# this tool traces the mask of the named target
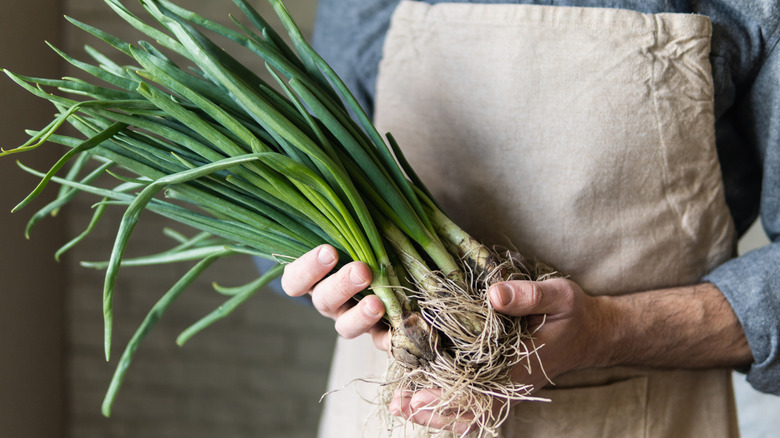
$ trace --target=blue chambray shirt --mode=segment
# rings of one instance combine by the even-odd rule
[[[740,236],[760,214],[763,226],[772,244],[722,264],[702,280],[714,283],[725,295],[742,323],[755,360],[747,371],[747,379],[757,390],[780,395],[780,54],[775,48],[780,37],[780,2],[767,0],[588,0],[571,1],[479,0],[474,3],[523,3],[565,6],[620,8],[649,13],[673,12],[702,14],[710,17],[713,25],[712,50],[710,56],[714,81],[717,145],[729,207]],[[367,111],[371,111],[381,51],[391,15],[399,0],[319,0],[314,46],[338,72]]]

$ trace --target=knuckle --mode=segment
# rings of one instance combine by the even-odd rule
[[[327,278],[318,284],[312,296],[313,303],[316,309],[321,313],[327,315],[332,315],[358,291],[354,290],[350,285],[349,274],[350,269],[343,269]]]
[[[318,290],[317,292],[312,294],[312,302],[315,308],[320,313],[325,316],[333,318],[334,317],[335,309],[338,306],[334,306],[330,303],[332,302],[327,295],[329,291]]]
[[[561,304],[567,308],[571,308],[575,306],[579,298],[576,288],[574,283],[566,279],[566,283],[562,284],[561,291],[559,295],[559,299]]]
[[[543,292],[542,288],[539,283],[535,282],[530,282],[525,290],[523,294],[526,307],[534,308],[538,307],[542,304],[543,296]]]

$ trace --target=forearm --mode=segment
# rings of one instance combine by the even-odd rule
[[[752,355],[743,330],[734,312],[721,292],[711,283],[703,283],[692,286],[658,290],[613,297],[598,297],[603,311],[604,332],[607,337],[600,366],[615,366],[622,365],[675,368],[741,367],[752,363]]]

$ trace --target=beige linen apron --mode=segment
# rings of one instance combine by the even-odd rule
[[[457,223],[484,243],[508,246],[550,262],[592,294],[618,294],[692,283],[733,254],[735,238],[724,195],[714,141],[713,89],[708,58],[711,27],[707,17],[678,14],[647,15],[627,10],[519,5],[429,4],[403,1],[393,16],[377,83],[376,122],[380,129],[394,133],[414,168]],[[501,432],[508,437],[725,437],[738,436],[729,370],[656,370],[623,368],[572,373],[557,378],[554,387],[538,392],[552,403],[521,403]],[[359,383],[327,397],[321,432],[322,437],[388,436],[369,403],[377,387]],[[387,360],[366,337],[357,341],[339,341],[331,375],[331,386],[336,389],[359,377],[380,376]],[[394,436],[418,436],[419,430],[396,430]]]

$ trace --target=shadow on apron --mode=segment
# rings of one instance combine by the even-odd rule
[[[403,0],[395,12],[385,44],[377,86],[376,123],[381,132],[392,131],[417,173],[456,222],[484,243],[513,248],[553,264],[592,294],[619,294],[693,283],[734,254],[735,235],[725,200],[715,145],[712,83],[709,60],[711,26],[707,17],[681,14],[648,15],[625,10],[524,5],[446,3],[434,5]],[[525,402],[517,405],[501,432],[505,437],[738,437],[730,370],[659,370],[619,368],[568,373],[537,394],[551,399],[550,403]],[[357,384],[327,397],[320,437],[389,437],[371,402],[377,387]],[[339,340],[331,374],[331,388],[338,388],[360,377],[380,377],[387,359],[367,338],[354,341]],[[391,436],[426,436],[420,428],[396,428]]]

